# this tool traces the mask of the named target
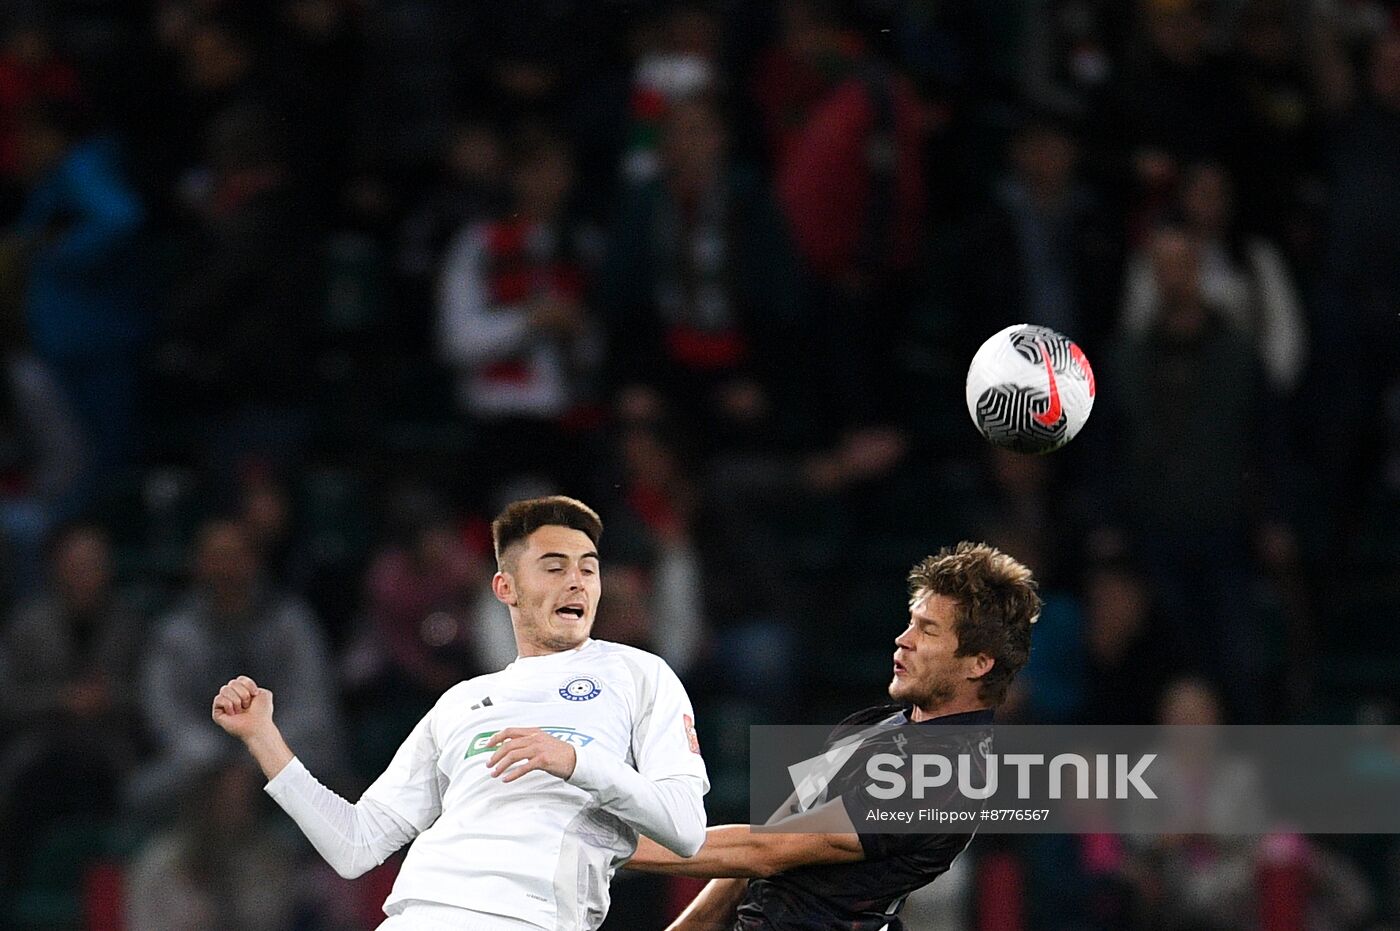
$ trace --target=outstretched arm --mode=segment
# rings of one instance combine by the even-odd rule
[[[865,855],[860,840],[840,802],[836,800],[807,813],[784,820],[784,831],[755,830],[746,825],[714,826],[706,831],[704,844],[695,855],[687,858],[677,856],[645,838],[640,839],[638,849],[626,866],[640,871],[703,878],[737,877],[744,878],[764,877],[800,866],[861,861]]]
[[[399,772],[422,770],[407,764],[407,757],[417,757],[424,741],[431,739],[422,721],[379,782],[354,806],[317,781],[293,754],[273,720],[273,694],[244,675],[228,682],[214,699],[212,714],[215,722],[242,741],[269,780],[267,791],[292,818],[326,861],[344,878],[355,878],[373,868],[413,838],[437,817],[437,787],[399,785],[424,800],[412,819],[371,796],[376,788]]]

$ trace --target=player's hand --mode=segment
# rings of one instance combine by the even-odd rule
[[[251,738],[272,725],[273,705],[273,692],[260,687],[248,676],[239,676],[222,687],[213,702],[212,713],[213,720],[228,733],[246,742]]]
[[[573,773],[578,758],[574,747],[535,728],[512,727],[501,730],[488,740],[487,747],[498,747],[487,764],[493,776],[502,778],[502,782],[511,782],[534,770],[542,770],[566,781]]]

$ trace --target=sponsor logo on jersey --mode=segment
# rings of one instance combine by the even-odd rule
[[[699,754],[701,753],[698,736],[693,717],[688,714],[683,714],[683,722],[689,748],[692,753]]]
[[[577,748],[583,747],[594,741],[593,737],[568,727],[540,727],[542,731],[550,736],[565,742]],[[464,759],[483,753],[491,752],[498,748],[489,746],[488,741],[500,731],[494,730],[480,733],[470,740]]]
[[[559,689],[560,696],[569,701],[586,701],[595,698],[601,690],[597,682],[590,677],[580,676],[571,679]]]

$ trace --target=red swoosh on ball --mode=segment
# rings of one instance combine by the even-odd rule
[[[1051,426],[1058,422],[1062,413],[1062,407],[1056,377],[1045,347],[1042,344],[1039,348],[1045,366],[1049,383],[1050,400],[1048,408],[1045,412],[1033,415],[1035,421],[1045,426]]]
[[[1090,398],[1094,398],[1096,391],[1096,387],[1094,375],[1086,356],[1077,344],[1070,342],[1069,351],[1072,358],[1086,378],[1088,385],[1088,394]]]

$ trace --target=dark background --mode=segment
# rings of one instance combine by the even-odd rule
[[[595,633],[662,653],[689,686],[712,779],[711,822],[745,819],[749,723],[831,722],[882,697],[913,562],[964,537],[992,541],[1036,569],[1047,602],[1027,667],[1000,719],[1052,723],[1326,723],[1394,720],[1400,573],[1400,13],[1377,0],[1078,0],[635,3],[318,0],[0,4],[0,350],[0,883],[5,928],[372,928],[398,860],[350,886],[333,877],[265,798],[243,754],[206,717],[214,690],[237,672],[273,689],[290,743],[328,783],[354,796],[444,687],[513,658],[504,614],[489,598],[489,519],[507,499],[552,488],[582,497],[604,514],[607,593]],[[1383,928],[1400,920],[1395,849],[1389,838],[1304,838],[1284,832],[1260,839],[983,838],[909,910],[909,927],[1066,928]],[[967,360],[987,335],[1022,320],[1068,333],[1096,366],[1098,405],[1079,439],[1045,459],[996,452],[976,435],[962,401]],[[620,875],[609,928],[660,928],[694,887]],[[1236,804],[1241,781],[1200,786],[1200,806]]]

